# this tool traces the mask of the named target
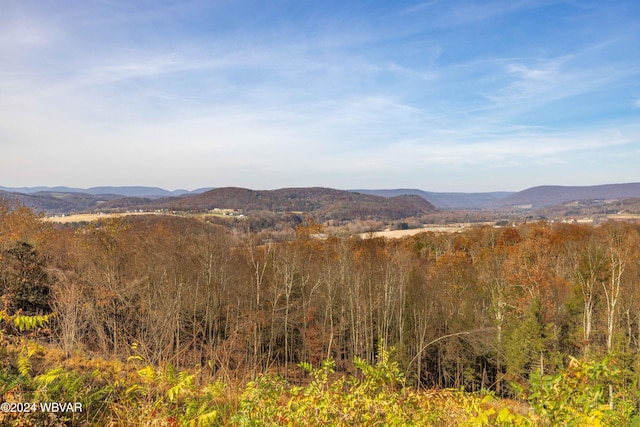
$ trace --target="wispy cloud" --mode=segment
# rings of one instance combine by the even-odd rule
[[[629,144],[629,139],[614,132],[603,132],[596,135],[586,132],[578,135],[573,133],[563,134],[548,133],[514,136],[494,137],[472,143],[457,143],[453,140],[440,140],[438,144],[431,141],[419,140],[400,142],[391,146],[385,154],[392,152],[405,153],[411,153],[407,158],[419,164],[435,164],[455,166],[487,164],[498,166],[503,162],[516,161],[520,162],[537,161],[550,162],[553,158],[557,163],[564,162],[576,153],[588,150],[600,150]]]
[[[418,3],[400,10],[400,14],[408,15],[425,13],[433,17],[428,21],[431,26],[443,28],[465,25],[475,22],[486,20],[496,16],[504,15],[533,7],[540,6],[540,2],[526,1],[507,1],[509,2],[490,0],[480,3],[469,1],[453,1],[432,0]]]
[[[640,57],[625,47],[637,40],[634,34],[579,32],[570,19],[555,27],[544,18],[578,14],[571,4],[493,1],[480,5],[463,0],[426,2],[399,6],[395,4],[300,5],[295,8],[273,3],[257,14],[254,2],[171,2],[144,8],[128,2],[64,3],[59,9],[41,10],[27,4],[0,17],[0,107],[0,179],[11,177],[9,163],[23,165],[23,170],[46,170],[49,178],[99,176],[103,185],[123,161],[141,172],[134,176],[165,180],[154,168],[161,165],[186,177],[180,187],[231,184],[292,185],[302,181],[351,187],[350,180],[378,176],[392,187],[396,176],[409,181],[451,172],[455,176],[529,166],[556,171],[617,150],[628,150],[640,136],[625,117],[611,117],[610,99],[624,99],[630,115],[640,108],[640,99],[628,101],[637,91]],[[555,44],[529,34],[521,25],[535,25],[538,35],[557,33],[567,39]],[[85,147],[106,147],[98,160]],[[527,9],[536,8],[536,13],[522,20]],[[595,25],[588,16],[578,22]]]
[[[556,68],[555,64],[548,65],[546,69],[537,67],[535,68],[527,66],[520,64],[508,64],[507,71],[521,76],[522,80],[529,81],[543,81],[552,79],[555,75]]]

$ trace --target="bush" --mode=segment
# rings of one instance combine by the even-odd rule
[[[541,375],[539,371],[531,375],[528,399],[541,421],[542,425],[585,426],[583,425],[606,426],[640,425],[640,419],[635,413],[637,399],[630,399],[628,391],[623,389],[622,372],[609,357],[601,361],[585,361],[571,358],[567,368],[554,375]]]

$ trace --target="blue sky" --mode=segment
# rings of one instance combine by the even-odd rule
[[[455,1],[253,1],[247,0],[175,1],[63,1],[0,0],[0,186],[63,185],[81,187],[104,185],[150,185],[169,189],[232,186],[260,189],[305,186],[342,188],[417,188],[434,191],[515,191],[542,184],[583,185],[640,181],[640,1]]]

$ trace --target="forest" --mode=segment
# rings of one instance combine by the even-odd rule
[[[53,225],[25,207],[4,201],[0,203],[0,401],[70,400],[69,389],[86,402],[84,414],[0,414],[11,425],[126,425],[147,404],[136,425],[314,425],[302,418],[309,407],[332,397],[346,405],[335,413],[364,412],[357,420],[317,413],[315,420],[337,425],[368,425],[379,414],[382,425],[568,425],[638,425],[640,354],[640,224],[610,221],[596,226],[543,221],[498,227],[484,226],[457,233],[422,233],[400,239],[319,236],[324,226],[309,218],[291,228],[291,239],[274,242],[237,225],[227,226],[197,219],[155,215],[115,218],[77,225]],[[447,409],[448,402],[458,402],[462,417],[446,421],[457,409]],[[425,418],[401,418],[398,412],[416,406],[412,416]],[[357,396],[368,396],[367,406],[359,407]],[[376,412],[374,402],[386,409]]]

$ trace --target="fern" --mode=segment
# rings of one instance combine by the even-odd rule
[[[17,368],[21,376],[29,378],[31,375],[32,367],[31,358],[35,355],[39,348],[36,344],[28,342],[23,343],[23,344],[19,354],[17,356]]]
[[[55,368],[48,371],[43,374],[36,376],[34,379],[39,385],[44,386],[49,386],[54,382],[58,380],[65,375],[65,371],[63,367],[59,366]]]
[[[20,374],[24,377],[30,377],[32,367],[30,359],[27,354],[21,353],[17,355],[17,368]]]

